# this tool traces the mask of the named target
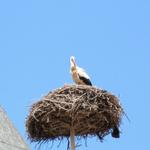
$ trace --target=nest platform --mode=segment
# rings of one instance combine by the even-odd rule
[[[48,93],[48,95],[44,96],[41,100],[32,105],[29,115],[26,121],[26,128],[28,135],[29,139],[33,142],[33,141],[38,142],[48,140],[53,140],[61,138],[68,138],[70,135],[70,128],[73,127],[75,132],[75,136],[85,137],[90,136],[97,136],[102,139],[105,136],[111,132],[114,127],[119,127],[122,115],[123,110],[119,102],[118,98],[105,90],[100,89],[95,87],[83,85],[65,85],[64,87],[60,88]]]

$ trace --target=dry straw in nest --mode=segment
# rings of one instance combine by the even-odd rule
[[[34,104],[31,108],[31,110],[26,122],[26,127],[28,135],[31,141],[41,142],[43,141],[59,139],[63,139],[63,137],[70,137],[70,130],[72,127],[74,132],[75,136],[86,137],[90,135],[98,136],[101,140],[106,135],[110,133],[115,126],[119,127],[123,111],[118,99],[118,98],[105,90],[99,89],[95,87],[83,85],[66,85],[61,88],[48,93],[48,95],[43,97],[40,101]]]

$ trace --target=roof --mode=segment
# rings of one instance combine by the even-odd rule
[[[6,113],[0,105],[0,150],[29,150],[28,146],[26,144],[22,138],[19,133],[16,129],[12,123],[9,119]]]

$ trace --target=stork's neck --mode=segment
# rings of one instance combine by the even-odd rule
[[[74,73],[76,72],[76,68],[75,67],[71,67],[71,72]]]

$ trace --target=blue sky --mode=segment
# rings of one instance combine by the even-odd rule
[[[18,0],[6,0],[0,2],[0,92],[0,104],[6,111],[20,133],[33,150],[35,144],[30,144],[26,137],[25,128],[25,119],[28,113],[29,106],[40,99],[44,95],[48,93],[49,91],[62,86],[66,83],[73,83],[69,73],[69,56],[75,55],[78,65],[86,69],[89,74],[94,85],[104,88],[120,97],[120,100],[131,121],[130,123],[124,117],[121,126],[122,133],[120,139],[114,139],[110,136],[106,137],[102,144],[95,138],[88,139],[88,147],[85,146],[83,141],[81,147],[77,148],[78,150],[103,149],[107,149],[124,150],[133,148],[137,150],[146,149],[149,147],[150,121],[149,117],[150,111],[149,107],[150,105],[150,55],[150,0],[128,0],[124,1],[116,0],[107,0],[103,1],[97,0],[42,0],[26,0],[22,1]],[[65,150],[66,144],[65,140],[58,149],[56,144],[53,149]]]

